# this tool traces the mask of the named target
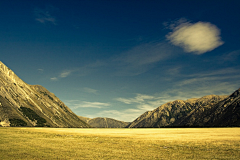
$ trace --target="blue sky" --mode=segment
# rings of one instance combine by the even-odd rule
[[[0,1],[0,49],[1,61],[14,71],[19,77],[29,84],[38,84],[43,86],[58,97],[72,110],[78,115],[89,117],[108,117],[126,121],[132,121],[146,111],[152,110],[164,103],[178,99],[184,100],[212,94],[222,95],[231,93],[240,87],[239,83],[240,77],[240,9],[240,1],[236,0],[221,1],[217,0],[192,0],[144,1],[140,0],[118,1],[100,0],[102,1],[84,0],[79,1],[71,0],[66,1],[48,0],[35,1],[25,0],[12,0],[10,1]]]

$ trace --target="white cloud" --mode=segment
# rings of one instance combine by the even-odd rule
[[[214,25],[208,22],[201,22],[193,23],[182,21],[176,23],[178,24],[174,24],[169,27],[173,29],[173,32],[170,33],[166,36],[169,41],[174,45],[182,47],[185,51],[186,52],[192,52],[195,54],[202,54],[211,51],[216,48],[220,46],[224,43],[221,39],[220,34],[220,30]]]

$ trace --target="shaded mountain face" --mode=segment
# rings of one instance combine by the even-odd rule
[[[0,126],[23,126],[60,127],[90,127],[88,124],[81,120],[61,101],[52,93],[43,87],[39,85],[29,85],[24,82],[11,70],[7,66],[0,62]]]
[[[126,127],[129,123],[130,122],[125,122],[116,120],[111,118],[104,118],[100,117],[94,118],[93,119],[79,116],[79,118],[80,118],[90,125],[91,126],[97,128],[122,128]]]
[[[203,113],[204,120],[206,120],[206,126],[216,126],[223,127],[227,126],[234,127],[239,127],[240,125],[240,88],[237,90],[224,100],[211,107],[212,108]]]
[[[210,95],[197,99],[198,98],[190,99],[185,101],[181,100],[178,100],[164,104],[152,111],[145,112],[126,127],[133,128],[147,128],[170,127],[205,127],[236,126],[240,126],[240,88],[231,95],[229,96],[224,96]]]

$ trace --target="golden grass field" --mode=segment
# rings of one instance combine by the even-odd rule
[[[240,128],[191,128],[141,129],[94,129],[60,128],[18,128],[2,127],[0,130],[0,160],[7,159],[61,159],[145,159],[199,159],[240,159]]]

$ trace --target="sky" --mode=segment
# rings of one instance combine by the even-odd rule
[[[206,95],[229,95],[240,87],[240,0],[234,0],[150,0],[113,0],[62,0],[39,0],[35,1],[29,0],[0,0],[0,60],[11,69],[25,82],[32,85],[38,84],[43,86],[53,93],[61,100],[77,115],[91,118],[100,117],[108,117],[127,122],[131,122],[146,111],[150,111],[167,102],[179,99],[186,100],[190,98],[199,98]]]

